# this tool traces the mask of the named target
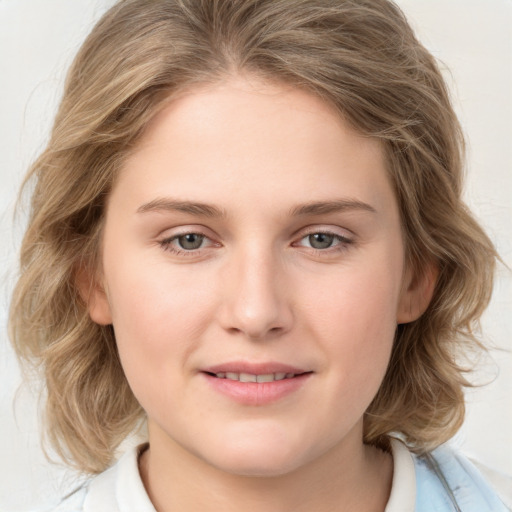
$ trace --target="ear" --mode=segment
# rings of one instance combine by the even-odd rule
[[[407,270],[403,281],[403,285],[397,310],[397,324],[405,324],[417,320],[425,311],[428,307],[432,299],[437,281],[439,270],[436,264],[432,262],[427,264],[421,271],[415,272],[411,269]]]
[[[112,324],[112,319],[111,310],[107,295],[104,286],[99,279],[96,272],[85,266],[81,266],[75,273],[75,282],[78,289],[79,293],[87,308],[92,321],[100,325],[107,325]]]

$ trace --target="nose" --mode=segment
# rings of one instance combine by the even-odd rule
[[[278,336],[286,332],[291,328],[293,321],[293,314],[289,298],[290,288],[286,286],[286,281],[283,270],[278,258],[273,255],[272,251],[259,248],[249,248],[231,258],[222,277],[223,281],[222,287],[224,291],[220,308],[219,317],[222,327],[232,333],[240,333],[251,339],[260,340]]]

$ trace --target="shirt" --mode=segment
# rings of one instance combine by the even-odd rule
[[[508,510],[477,470],[466,458],[452,450],[449,446],[443,446],[424,456],[414,456],[402,442],[392,438],[391,445],[394,466],[391,493],[384,512],[504,512]],[[50,512],[156,512],[145,490],[138,468],[138,457],[144,445],[127,451],[115,465],[90,480],[66,498]]]

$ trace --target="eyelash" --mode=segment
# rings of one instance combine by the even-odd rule
[[[211,246],[218,246],[220,245],[213,242],[203,233],[195,231],[190,231],[177,234],[162,240],[159,243],[163,250],[168,251],[176,255],[188,257],[200,255],[206,247],[200,247],[197,249],[192,249],[188,250],[179,248],[173,246],[173,242],[188,235],[195,235],[203,237],[203,241],[209,239]],[[321,249],[311,247],[305,247],[317,255],[326,255],[326,253],[341,252],[347,249],[349,245],[353,244],[354,240],[334,232],[327,230],[319,230],[306,233],[299,239],[299,242],[313,235],[323,235],[332,236],[337,243],[336,245]],[[293,246],[297,246],[297,242],[294,242]]]
[[[159,242],[161,247],[166,251],[168,251],[176,255],[189,257],[192,256],[197,256],[202,253],[203,247],[197,249],[189,250],[179,248],[172,245],[172,243],[180,238],[184,237],[188,235],[197,235],[204,238],[202,240],[210,240],[207,235],[200,232],[194,231],[190,231],[177,234],[167,238]],[[212,242],[211,245],[215,246],[216,244]]]
[[[332,236],[337,243],[338,244],[322,249],[311,247],[306,247],[317,255],[323,255],[342,252],[348,248],[348,246],[354,243],[354,240],[338,233],[333,232],[328,230],[317,230],[305,234],[298,240],[301,241],[313,235],[323,235]]]

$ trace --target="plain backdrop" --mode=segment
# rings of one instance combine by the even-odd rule
[[[13,512],[43,506],[54,501],[74,486],[77,477],[61,466],[48,464],[40,448],[37,397],[31,386],[21,385],[21,376],[7,339],[6,324],[8,301],[16,270],[16,255],[24,223],[23,211],[13,222],[13,209],[18,187],[26,168],[44,146],[60,94],[66,69],[80,44],[96,20],[114,2],[107,0],[0,0],[0,378],[0,510]],[[489,232],[506,264],[512,269],[512,0],[398,0],[399,4],[408,16],[419,37],[440,61],[453,93],[455,104],[468,139],[468,170],[466,200]],[[501,265],[498,271],[496,288],[491,305],[483,320],[484,339],[495,346],[476,378],[479,382],[490,381],[489,385],[467,392],[468,414],[463,428],[453,441],[462,451],[503,474],[512,475],[512,272]]]

